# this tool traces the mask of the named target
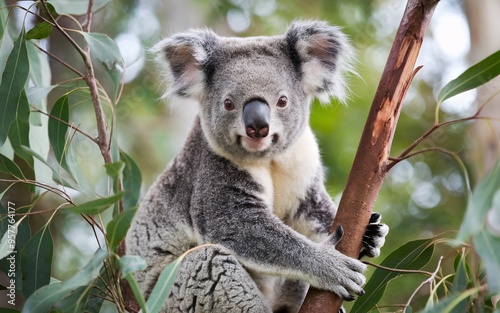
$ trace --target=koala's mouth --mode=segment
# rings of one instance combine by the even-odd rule
[[[240,145],[246,150],[250,152],[259,152],[264,151],[268,149],[274,144],[278,141],[278,137],[277,133],[272,135],[261,138],[253,138],[246,136],[238,136],[237,140],[239,145]]]

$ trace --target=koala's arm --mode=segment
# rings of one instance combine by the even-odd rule
[[[259,196],[259,187],[254,183],[249,175],[236,170],[232,172],[227,170],[210,172],[211,188],[199,188],[193,200],[192,216],[194,224],[202,238],[204,242],[222,245],[232,251],[244,266],[261,272],[304,281],[318,288],[329,290],[347,299],[352,299],[352,294],[363,294],[362,285],[366,282],[362,272],[366,269],[365,265],[336,251],[334,245],[339,238],[339,233],[328,238],[322,243],[315,243],[286,225],[271,212],[272,208],[267,207],[264,202]]]
[[[319,175],[308,190],[306,197],[302,200],[294,218],[289,220],[289,224],[294,225],[294,228],[299,230],[310,238],[318,239],[316,238],[323,238],[329,234],[337,210],[336,206],[330,197],[324,186],[322,175]],[[359,258],[365,256],[372,257],[376,257],[380,255],[380,248],[384,245],[386,236],[390,228],[385,224],[381,223],[381,214],[374,212],[371,216],[370,220],[363,237],[362,246],[360,251]]]

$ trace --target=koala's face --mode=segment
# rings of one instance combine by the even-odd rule
[[[201,122],[204,133],[211,147],[218,153],[232,159],[249,160],[274,156],[284,151],[299,138],[308,123],[311,100],[314,96],[326,102],[332,94],[343,98],[343,83],[341,72],[345,70],[351,52],[345,36],[336,28],[321,22],[295,22],[285,35],[271,37],[223,38],[209,31],[191,31],[168,38],[158,44],[155,49],[159,52],[159,59],[166,65],[165,72],[170,85],[168,93],[178,96],[194,98],[201,103]]]

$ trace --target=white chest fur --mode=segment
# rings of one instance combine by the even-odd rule
[[[321,165],[318,146],[315,138],[310,128],[308,126],[304,132],[294,145],[289,148],[285,153],[268,162],[258,164],[246,165],[244,167],[253,177],[256,181],[262,185],[264,190],[263,197],[266,202],[276,215],[281,218],[294,214],[299,205],[300,201],[306,197],[307,190]]]

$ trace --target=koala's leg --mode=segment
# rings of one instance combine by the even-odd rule
[[[183,259],[170,294],[162,310],[164,312],[237,312],[269,313],[271,311],[258,288],[247,272],[228,250],[218,245],[200,247],[191,252]]]
[[[274,302],[273,309],[273,313],[295,313],[299,311],[303,301],[306,295],[309,285],[306,283],[294,280],[281,279],[276,283],[279,284],[276,288],[279,288],[279,292]]]
[[[376,257],[380,255],[380,248],[385,244],[385,238],[389,231],[389,227],[385,224],[380,223],[381,219],[381,215],[376,212],[372,213],[368,226],[367,224],[365,233],[363,237],[362,246],[359,257],[360,258],[364,256],[372,257]]]

